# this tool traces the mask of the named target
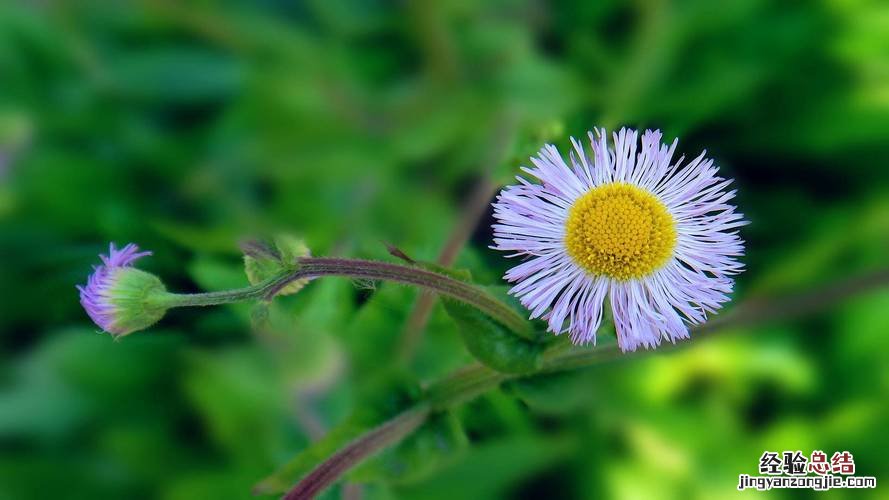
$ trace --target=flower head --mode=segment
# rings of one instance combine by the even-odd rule
[[[733,287],[733,276],[744,269],[737,259],[745,249],[737,228],[748,223],[730,202],[736,191],[726,191],[732,181],[718,177],[718,168],[703,153],[683,165],[684,157],[672,161],[678,140],[662,145],[660,131],[646,131],[639,140],[636,130],[622,129],[613,135],[613,145],[608,143],[605,129],[590,131],[591,157],[573,137],[569,166],[554,145],[546,145],[532,161],[535,167],[522,169],[541,183],[535,183],[518,176],[519,184],[505,188],[494,203],[494,247],[526,259],[508,271],[505,278],[516,285],[510,290],[531,312],[531,318],[543,317],[554,334],[568,332],[575,343],[594,342],[608,297],[620,348],[625,351],[658,346],[663,338],[672,341],[689,337],[688,324],[700,324],[726,301]]]
[[[103,263],[95,267],[85,286],[76,286],[80,294],[80,302],[91,319],[104,330],[116,336],[121,336],[149,327],[163,317],[167,308],[160,299],[167,293],[163,284],[155,275],[131,267],[135,261],[145,256],[151,255],[151,252],[140,252],[138,247],[131,243],[119,250],[111,242],[108,255],[99,255]]]

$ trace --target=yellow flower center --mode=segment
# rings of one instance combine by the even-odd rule
[[[602,275],[623,281],[646,276],[663,266],[671,256],[676,243],[675,223],[666,206],[647,190],[627,183],[612,183],[596,187],[576,200],[569,213],[566,223],[566,234],[565,241],[568,253],[574,261],[587,271],[595,275]]]

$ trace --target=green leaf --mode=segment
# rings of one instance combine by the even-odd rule
[[[303,239],[288,233],[279,233],[273,237],[275,247],[280,255],[280,259],[283,264],[291,266],[295,264],[297,260],[310,255],[310,250]]]
[[[291,270],[295,269],[297,260],[310,255],[310,250],[302,239],[290,234],[282,233],[274,236],[274,246],[264,242],[252,242],[245,248],[244,263],[246,275],[252,286]],[[299,291],[308,283],[309,279],[305,278],[292,281],[278,291],[276,295],[281,296],[294,294]]]
[[[527,340],[518,336],[499,323],[471,306],[446,297],[441,298],[447,312],[455,322],[467,348],[473,356],[486,365],[501,372],[522,374],[533,372],[539,369],[542,362],[543,344]]]

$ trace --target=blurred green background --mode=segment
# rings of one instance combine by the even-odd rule
[[[155,253],[142,264],[177,291],[213,290],[246,285],[237,244],[242,237],[288,230],[304,236],[314,254],[389,259],[383,240],[417,258],[434,260],[466,223],[469,236],[453,265],[471,270],[480,283],[497,283],[509,263],[489,248],[491,215],[461,216],[492,195],[547,140],[562,147],[594,126],[660,128],[690,156],[705,148],[739,187],[738,205],[749,218],[747,272],[740,277],[735,298],[794,293],[887,266],[889,234],[889,4],[875,0],[792,2],[755,0],[519,1],[204,1],[19,1],[0,5],[0,499],[249,498],[251,486],[361,405],[366,384],[407,350],[409,372],[424,383],[472,361],[439,304],[414,349],[405,346],[404,324],[418,294],[386,283],[369,289],[342,279],[323,279],[274,305],[278,331],[251,334],[248,305],[174,311],[156,327],[115,342],[87,320],[75,291],[109,241],[135,242]],[[623,360],[578,373],[507,385],[456,410],[445,426],[450,440],[405,458],[392,451],[326,493],[324,498],[375,499],[633,499],[734,497],[739,473],[756,474],[763,450],[850,450],[861,475],[877,476],[878,488],[854,496],[886,499],[889,440],[889,290],[883,288],[789,322],[746,328],[677,351]],[[815,493],[773,491],[770,496],[799,497]]]

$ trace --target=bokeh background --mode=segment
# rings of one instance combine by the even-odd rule
[[[488,201],[544,141],[563,146],[595,125],[660,128],[690,156],[705,148],[739,187],[738,204],[753,223],[743,231],[750,250],[735,299],[796,293],[886,267],[889,242],[889,4],[878,0],[770,1],[761,0],[511,1],[201,1],[83,2],[12,0],[0,6],[0,499],[249,498],[252,485],[362,405],[365,382],[400,359],[416,379],[429,382],[472,360],[440,305],[433,307],[427,327],[404,334],[416,291],[386,284],[360,286],[343,279],[320,280],[274,306],[280,331],[252,334],[249,305],[174,311],[156,327],[118,341],[98,332],[79,307],[76,290],[109,241],[137,243],[155,252],[143,265],[178,291],[216,290],[246,284],[237,244],[243,237],[287,230],[303,236],[315,254],[388,259],[383,240],[417,258],[433,260],[449,253],[481,283],[497,283],[508,262],[490,249]],[[739,473],[755,474],[764,450],[850,450],[861,474],[878,477],[878,489],[856,493],[856,498],[886,498],[889,439],[889,291],[885,288],[815,310],[798,319],[746,328],[672,352],[622,360],[573,374],[507,385],[457,409],[448,425],[459,437],[406,458],[389,454],[326,493],[325,499],[733,498]],[[778,491],[771,496],[804,497],[815,493]]]

